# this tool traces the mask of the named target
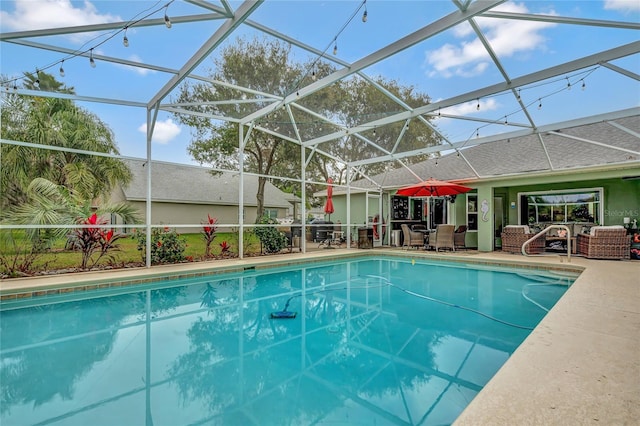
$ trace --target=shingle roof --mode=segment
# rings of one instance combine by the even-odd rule
[[[461,149],[461,156],[452,153],[439,158],[437,163],[432,159],[411,166],[412,170],[424,180],[431,177],[442,180],[461,180],[491,178],[499,176],[594,167],[610,164],[628,163],[636,165],[640,164],[640,116],[632,116],[614,120],[567,128],[538,135],[531,135],[501,140]],[[417,178],[404,168],[397,168],[371,178],[384,188],[393,188],[420,182]],[[361,179],[352,184],[360,188],[376,188],[370,180]]]
[[[209,170],[195,166],[183,165],[174,163],[152,162],[152,186],[151,191],[153,201],[160,202],[210,204],[227,205],[239,205],[238,191],[239,185],[239,175],[230,173],[223,173],[213,176]],[[134,175],[131,184],[123,189],[126,199],[132,201],[146,199],[147,180],[147,172],[144,161],[132,160],[125,160]],[[265,186],[265,207],[282,208],[287,208],[291,205],[289,201],[293,195],[282,192],[268,181]],[[256,196],[258,184],[258,176],[244,175],[244,204],[248,206],[256,206]]]

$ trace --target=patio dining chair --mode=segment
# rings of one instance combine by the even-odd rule
[[[465,225],[461,225],[455,230],[454,235],[454,247],[457,249],[466,249],[466,236],[467,226]]]
[[[424,234],[420,232],[410,230],[407,224],[402,224],[401,228],[403,232],[403,248],[415,247],[419,247],[424,246]]]
[[[441,224],[437,226],[435,238],[435,243],[434,245],[437,253],[441,248],[448,248],[455,252],[454,235],[454,225],[445,224]]]

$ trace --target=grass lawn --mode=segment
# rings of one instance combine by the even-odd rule
[[[7,238],[0,239],[0,275],[9,273],[11,269],[21,270],[29,274],[45,271],[61,270],[77,268],[81,266],[82,253],[77,250],[65,250],[66,240],[55,241],[51,249],[32,258],[25,254],[30,251],[31,245],[24,237],[24,233],[13,232],[16,244],[9,243]],[[134,236],[127,235],[117,240],[115,244],[119,249],[112,250],[97,263],[96,267],[107,266],[121,267],[128,264],[144,264],[143,251],[137,249],[138,241]],[[187,261],[199,261],[205,259],[205,243],[203,237],[200,233],[181,234],[180,238],[186,241],[184,255]],[[235,255],[238,253],[238,234],[218,232],[210,247],[213,256],[219,256],[221,252],[220,243],[225,241],[229,244],[231,253]],[[254,254],[260,252],[260,241],[252,234],[245,234],[244,254]],[[9,231],[3,231],[4,238]],[[98,258],[96,253],[93,258]]]

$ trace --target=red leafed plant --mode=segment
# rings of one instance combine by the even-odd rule
[[[221,248],[221,253],[223,256],[229,254],[231,246],[226,242],[228,241],[223,241],[223,242],[219,244]]]
[[[121,237],[121,234],[117,234],[112,230],[106,230],[99,226],[108,224],[107,221],[98,217],[96,213],[86,218],[79,219],[79,224],[88,225],[75,231],[74,245],[82,252],[82,259],[81,268],[86,269],[95,266],[101,258],[107,255],[108,251],[119,247],[113,243]],[[99,253],[92,261],[93,255]]]
[[[211,245],[216,236],[217,226],[216,227],[217,218],[212,218],[208,213],[207,217],[207,221],[204,225],[201,233],[205,241],[205,257],[211,257]]]

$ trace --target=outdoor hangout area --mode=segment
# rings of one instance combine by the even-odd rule
[[[640,270],[640,6],[634,1],[435,0],[426,2],[361,0],[336,2],[192,0],[87,2],[0,1],[0,373],[3,385],[0,424],[310,424],[468,425],[485,424],[630,424],[640,417],[640,319],[637,274]]]

